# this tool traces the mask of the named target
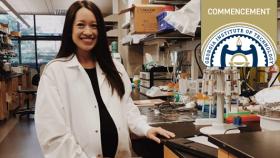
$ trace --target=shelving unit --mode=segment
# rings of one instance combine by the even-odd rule
[[[154,33],[156,34],[151,34],[144,39],[141,40],[141,42],[145,42],[150,41],[155,39],[159,39],[174,40],[187,40],[196,39],[200,38],[200,32],[201,30],[199,26],[196,31],[195,36],[190,35],[186,35],[179,32],[180,31],[170,30],[162,32]]]
[[[125,23],[123,24],[122,24],[121,28],[124,29],[129,29],[130,27],[130,23]]]
[[[9,118],[9,113],[14,110],[20,105],[22,105],[24,100],[20,98],[19,100],[20,96],[17,92],[17,89],[19,85],[26,87],[26,83],[29,78],[27,73],[13,73],[11,70],[11,64],[9,60],[11,58],[15,56],[17,56],[16,55],[13,49],[14,47],[12,43],[12,39],[19,39],[21,35],[20,32],[17,32],[9,31],[8,24],[2,24],[1,22],[0,27],[0,120],[4,120],[8,118]]]
[[[16,55],[13,49],[12,39],[18,38],[20,35],[20,33],[18,32],[10,32],[8,26],[8,24],[4,24],[0,23],[0,75],[6,75],[4,74],[10,73],[11,69],[6,65],[4,64],[9,64],[9,59],[12,57],[16,56]]]
[[[146,38],[142,39],[141,39],[139,44],[143,44],[145,42],[157,39],[176,40],[187,40],[200,39],[201,30],[200,26],[199,26],[196,31],[195,35],[189,35],[183,34],[178,31],[174,30],[166,30],[166,31],[149,34]],[[174,5],[184,5],[190,1],[191,0],[150,0],[149,3],[150,4],[157,4]],[[130,23],[126,23],[122,25],[122,29],[129,29],[130,27]],[[125,42],[127,43],[122,43],[122,45],[128,45],[126,46],[132,45],[134,45],[130,42]]]
[[[169,57],[168,52],[175,50],[179,50],[181,52],[186,53],[191,51],[194,49],[193,42],[195,45],[197,40],[200,40],[201,36],[201,29],[199,25],[194,35],[189,35],[183,34],[176,30],[166,30],[162,32],[150,33],[146,33],[147,37],[142,38],[139,43],[135,43],[125,40],[121,45],[126,47],[122,47],[127,53],[129,58],[135,54],[140,55],[143,60],[142,65],[145,61],[144,56],[145,52],[151,54],[155,61],[160,61],[159,64],[165,66],[169,64]],[[175,8],[181,8],[191,0],[149,0],[149,4],[153,4],[172,5],[177,7]],[[123,29],[129,29],[121,31],[128,33],[130,27],[130,23],[125,22],[119,27]],[[132,70],[127,69],[130,75],[134,75],[135,73],[134,68],[130,69]],[[131,47],[138,46],[143,48],[142,53],[141,50],[131,49]],[[134,66],[131,67],[137,67],[136,63],[130,63]],[[127,18],[123,17],[124,20],[127,20]],[[128,8],[126,6],[122,8]],[[183,56],[189,56],[188,54]],[[141,64],[139,61],[137,64]],[[126,36],[121,36],[124,37]]]
[[[1,50],[1,49],[6,48],[4,49],[12,47],[11,40],[10,36],[7,34],[9,33],[7,33],[2,30],[1,29],[0,36],[1,34],[0,45],[1,43],[0,48],[0,52]],[[4,37],[5,39],[7,41],[4,41]]]
[[[1,29],[0,30],[0,34],[9,34],[7,32]]]
[[[160,4],[175,5],[184,5],[191,0],[150,0],[150,4]]]
[[[158,39],[175,40],[189,40],[200,39],[201,29],[202,28],[198,27],[194,36],[193,35],[189,35],[183,34],[178,31],[174,30],[170,30],[162,32],[155,33],[151,34],[146,37],[142,39],[141,39],[139,44],[144,44],[142,43]],[[125,42],[127,43],[122,43],[122,45],[137,45],[130,42]]]
[[[131,42],[126,42],[121,44],[124,46],[129,46],[138,45],[140,44],[135,44]]]

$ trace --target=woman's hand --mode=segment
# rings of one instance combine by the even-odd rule
[[[152,128],[148,130],[147,134],[147,138],[148,138],[157,142],[158,143],[160,143],[160,139],[157,136],[158,134],[167,138],[171,138],[175,137],[175,134],[160,127],[152,127]]]

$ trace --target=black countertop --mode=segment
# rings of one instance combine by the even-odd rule
[[[208,140],[212,143],[238,157],[253,158],[251,157],[258,158],[279,158],[280,156],[280,131],[276,131],[274,132],[252,132],[237,134],[216,135],[212,135],[208,136]]]
[[[1,75],[0,76],[0,81],[6,80],[17,77],[24,75],[24,73],[7,73],[9,74]]]
[[[134,139],[132,139],[132,146],[135,153],[139,156],[146,158],[163,158],[163,145],[167,143],[168,139],[159,136],[161,139],[162,144],[158,144],[155,142],[146,138]],[[182,138],[191,137],[200,133],[198,128],[191,122],[175,122],[171,123],[164,123],[153,125],[153,126],[157,127],[161,127],[167,130],[174,132],[177,136],[173,139],[180,138]],[[184,152],[181,154],[188,155],[185,157],[189,157],[189,155]]]

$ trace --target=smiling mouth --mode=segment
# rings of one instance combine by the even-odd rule
[[[94,38],[79,38],[83,41],[86,42],[92,42],[96,39]]]
[[[80,38],[85,41],[91,41],[95,39],[92,38]]]

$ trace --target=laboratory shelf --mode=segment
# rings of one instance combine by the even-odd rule
[[[141,42],[145,42],[157,39],[176,40],[188,40],[199,39],[200,37],[201,30],[199,26],[196,31],[194,37],[193,35],[189,35],[183,34],[176,30],[170,30],[162,32],[158,32],[153,34],[151,34],[145,38],[141,40]]]
[[[150,0],[150,2],[148,3],[153,4],[160,4],[175,5],[184,5],[191,0]]]

